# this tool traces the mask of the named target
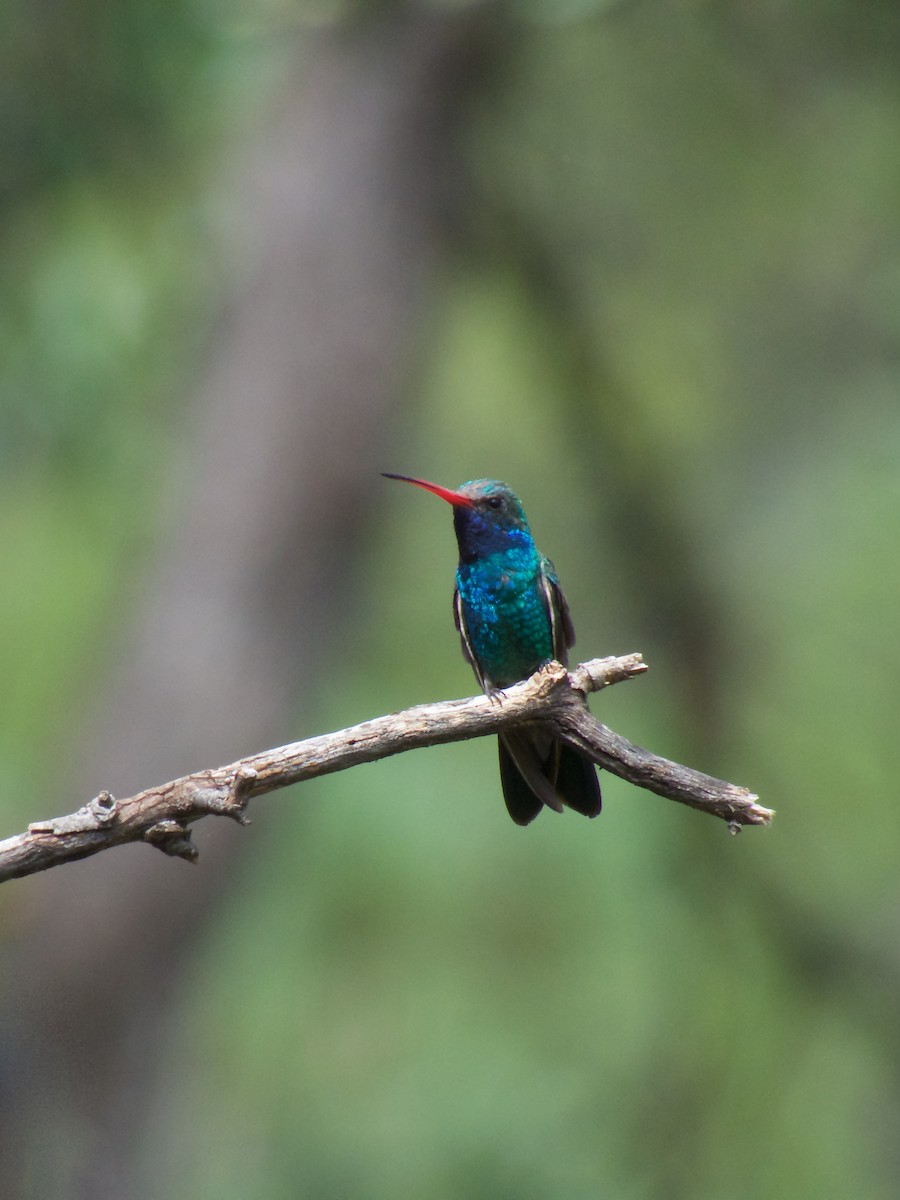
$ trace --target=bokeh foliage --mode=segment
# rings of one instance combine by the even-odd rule
[[[435,749],[342,774],[270,802],[247,839],[247,866],[193,964],[167,1064],[170,1091],[142,1150],[148,1194],[208,1197],[692,1197],[895,1197],[898,1188],[897,865],[900,835],[895,809],[900,414],[896,398],[900,316],[900,16],[892,4],[660,3],[496,5],[484,69],[459,140],[464,176],[422,373],[387,468],[454,483],[489,473],[515,485],[567,588],[584,656],[641,649],[654,668],[647,678],[594,699],[595,710],[635,740],[752,787],[779,812],[774,828],[729,839],[720,825],[607,779],[601,821],[544,818],[523,834],[505,818],[488,742]],[[0,132],[9,151],[0,264],[0,503],[3,810],[11,833],[57,783],[50,760],[35,773],[35,747],[78,734],[72,708],[86,675],[103,673],[106,625],[124,619],[142,556],[166,530],[157,482],[185,430],[180,400],[216,305],[214,168],[252,115],[259,120],[292,51],[302,56],[305,21],[353,21],[349,6],[120,5],[114,18],[84,0],[51,36],[32,8],[5,17]],[[371,481],[379,510],[317,728],[472,689],[449,619],[453,544],[447,512],[434,500]],[[13,893],[0,899],[0,919],[18,920]]]

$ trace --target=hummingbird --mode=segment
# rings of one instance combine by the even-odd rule
[[[464,652],[484,693],[497,698],[505,687],[525,679],[554,658],[566,666],[568,649],[574,644],[575,637],[569,609],[552,562],[536,548],[521,501],[508,485],[492,478],[469,481],[454,490],[417,478],[385,473],[385,477],[411,483],[434,494],[451,504],[459,554],[452,609]],[[601,812],[601,794],[594,762],[542,729],[522,727],[498,735],[501,784],[508,813],[518,825],[528,825],[545,806],[561,813],[564,805],[592,818]]]

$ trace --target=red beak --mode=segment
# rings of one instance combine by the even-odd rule
[[[458,491],[454,491],[421,479],[383,472],[384,477],[411,483],[433,493],[456,507],[474,507],[474,501],[469,497]]]

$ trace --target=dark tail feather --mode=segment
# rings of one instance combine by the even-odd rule
[[[522,826],[529,824],[539,813],[543,806],[543,801],[536,796],[517,766],[503,736],[498,741],[501,784],[507,809],[513,821]]]
[[[593,762],[572,748],[561,744],[556,788],[566,805],[576,811],[590,818],[598,816],[601,811],[601,791],[596,768]]]
[[[561,743],[549,743],[550,755],[545,758],[547,744],[540,750],[529,735],[517,730],[499,737],[500,773],[505,802],[510,815],[517,824],[528,825],[545,806],[561,812],[563,804],[589,817],[596,817],[601,809],[601,795],[596,770],[592,762],[574,750]]]

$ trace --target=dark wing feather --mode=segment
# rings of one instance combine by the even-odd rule
[[[554,656],[562,665],[567,665],[568,659],[567,651],[575,643],[575,635],[568,604],[559,584],[555,569],[549,559],[543,557],[541,565],[541,581],[545,600],[551,625],[551,633]]]
[[[566,805],[589,817],[598,816],[601,810],[601,793],[596,768],[592,761],[559,740],[545,765],[545,774]],[[545,556],[541,565],[542,582],[551,623],[552,642],[556,659],[566,667],[568,663],[568,651],[575,643],[575,633],[568,605],[552,563]]]
[[[465,623],[462,607],[461,598],[457,587],[453,594],[453,609],[455,626],[459,632],[463,656],[471,666],[483,691],[488,691],[483,674],[478,664],[468,633]]]

